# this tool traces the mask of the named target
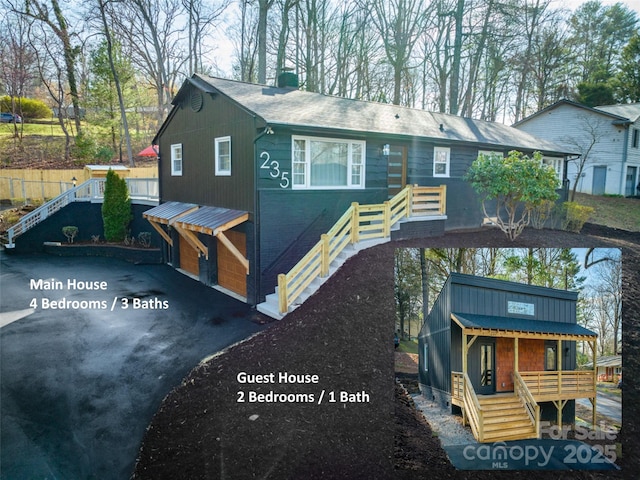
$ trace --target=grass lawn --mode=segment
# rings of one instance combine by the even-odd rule
[[[621,389],[617,388],[616,384],[612,383],[608,383],[598,382],[597,385],[597,391],[604,393],[611,394],[609,395],[621,396]]]
[[[418,343],[414,341],[401,340],[399,345],[397,349],[397,351],[407,353],[418,354]]]
[[[593,207],[595,210],[588,222],[592,223],[630,231],[640,231],[640,199],[603,196],[598,196],[576,193],[576,201],[580,204]]]

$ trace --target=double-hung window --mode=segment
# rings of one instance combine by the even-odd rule
[[[555,170],[557,177],[560,182],[562,181],[563,171],[563,163],[564,163],[563,159],[559,158],[547,157],[543,157],[542,162],[543,165],[547,165],[551,167]]]
[[[314,137],[292,136],[292,170],[292,187],[297,189],[350,188],[365,188],[365,141],[333,139]]]
[[[434,177],[450,177],[450,148],[446,147],[434,147],[433,174]]]
[[[215,138],[215,176],[231,176],[231,139],[230,135],[225,137],[221,137]]]
[[[183,169],[183,157],[182,144],[171,144],[171,176],[181,176]]]

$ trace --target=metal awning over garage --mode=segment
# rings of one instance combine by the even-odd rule
[[[170,225],[173,220],[198,209],[198,205],[188,203],[176,202],[167,202],[150,209],[143,213],[143,217],[147,219],[153,227],[169,245],[173,245],[172,239],[159,224]]]
[[[246,270],[247,274],[249,273],[249,261],[233,244],[224,234],[224,232],[248,220],[249,216],[248,212],[216,207],[205,206],[174,219],[171,224],[196,250],[203,254],[208,258],[208,247],[201,242],[195,233],[202,233],[216,237],[222,242],[241,263]]]
[[[451,317],[463,330],[463,334],[496,337],[507,337],[530,338],[566,340],[594,340],[597,334],[577,324],[518,318],[469,314],[452,313]]]
[[[143,212],[143,217],[153,222],[164,224],[168,224],[172,219],[184,214],[189,213],[199,208],[197,205],[193,204],[178,202],[167,202]]]
[[[248,212],[216,207],[203,206],[194,211],[182,216],[173,223],[182,228],[215,236],[220,232],[227,230],[248,220]]]

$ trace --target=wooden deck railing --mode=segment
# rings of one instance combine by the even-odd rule
[[[520,372],[521,377],[534,398],[538,401],[544,401],[565,399],[586,398],[596,397],[596,389],[593,370],[582,370],[580,371],[546,371]]]
[[[529,390],[527,385],[518,371],[513,372],[514,388],[514,393],[519,397],[525,408],[530,419],[535,426],[535,430],[539,439],[540,433],[540,407]]]
[[[284,314],[311,282],[319,277],[328,275],[331,262],[350,244],[372,239],[389,237],[392,226],[403,218],[414,217],[425,217],[446,214],[446,186],[434,187],[422,187],[409,185],[391,199],[382,204],[368,205],[353,204],[327,233],[322,235],[318,243],[287,273],[278,275],[278,300],[280,313]]]

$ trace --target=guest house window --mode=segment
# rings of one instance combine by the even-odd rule
[[[220,137],[215,139],[215,172],[216,176],[231,176],[231,137],[227,136],[225,137]]]
[[[183,157],[182,144],[171,144],[171,176],[181,176],[183,168]]]
[[[292,177],[294,189],[365,188],[365,142],[363,141],[294,136],[292,142],[293,173]]]

